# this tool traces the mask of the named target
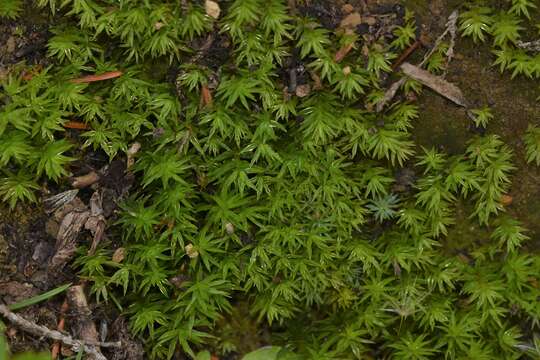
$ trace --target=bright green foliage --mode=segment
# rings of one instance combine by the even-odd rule
[[[486,38],[486,34],[491,32],[491,27],[493,20],[491,17],[492,10],[488,7],[480,6],[473,6],[466,11],[460,14],[461,21],[460,22],[460,30],[464,36],[471,36],[474,42],[480,41],[484,42]]]
[[[299,359],[358,359],[374,357],[404,359],[511,359],[525,356],[523,346],[533,341],[522,329],[540,325],[539,290],[533,285],[540,270],[538,256],[520,250],[528,237],[519,220],[496,216],[504,210],[500,199],[510,188],[513,152],[496,134],[472,138],[463,154],[447,154],[442,150],[417,147],[411,135],[422,110],[413,103],[397,100],[378,113],[369,110],[385,95],[380,80],[391,72],[392,59],[413,41],[416,25],[410,12],[391,38],[370,46],[364,57],[355,49],[338,64],[333,57],[343,43],[353,41],[289,10],[287,0],[235,0],[219,2],[222,13],[217,21],[206,15],[200,2],[141,0],[60,1],[42,0],[37,3],[69,16],[53,30],[47,48],[56,64],[25,82],[16,71],[3,84],[0,117],[0,164],[6,173],[0,182],[0,196],[13,207],[21,200],[35,201],[40,180],[63,181],[74,159],[83,159],[90,150],[121,160],[133,140],[142,143],[131,171],[136,179],[130,195],[121,201],[116,222],[109,227],[110,236],[126,250],[123,262],[113,262],[111,244],[104,240],[93,255],[81,255],[75,263],[97,301],[113,301],[130,320],[131,331],[145,342],[149,359],[169,359],[179,350],[191,357],[211,346],[225,353],[236,348],[230,332],[246,333],[246,328],[230,330],[237,316],[272,336],[272,343],[292,350]],[[523,59],[513,43],[519,39],[524,18],[535,9],[528,5],[494,16],[493,8],[469,6],[459,19],[461,32],[475,41],[495,41],[496,65],[517,75],[538,76],[532,56]],[[452,233],[460,211],[471,214],[471,222],[482,229],[460,256],[446,249],[446,236]],[[301,97],[288,88],[288,56],[297,53],[297,62],[322,81]],[[122,69],[122,77],[89,84],[70,83],[70,78]],[[226,43],[226,55],[215,57],[189,47],[207,42],[211,33],[216,44]],[[443,44],[426,65],[431,72],[445,72],[447,45]],[[89,126],[76,138],[64,130],[65,121],[76,119]],[[473,110],[479,126],[485,126],[492,116],[488,109]],[[420,93],[422,85],[409,79],[400,91]],[[212,103],[201,102],[203,88],[212,92]],[[179,75],[171,82],[165,70],[169,65]]]
[[[534,125],[529,125],[527,129],[526,133],[524,137],[524,140],[526,147],[527,162],[530,163],[534,162],[538,166],[540,166],[540,128]]]
[[[530,19],[531,15],[530,13],[532,10],[537,8],[537,4],[532,0],[512,0],[512,6],[509,11],[514,14],[519,16],[523,15],[527,17],[527,19]]]
[[[479,127],[486,128],[489,123],[493,118],[494,116],[491,111],[492,110],[488,107],[483,107],[485,108],[471,110],[472,115],[473,113],[474,118],[473,120],[476,126]]]
[[[23,0],[3,0],[0,4],[0,18],[5,17],[5,18],[14,19],[18,17],[22,11],[23,4]]]
[[[8,202],[12,210],[19,201],[26,201],[35,202],[36,200],[34,193],[39,187],[28,173],[25,173],[24,170],[19,170],[19,173],[15,174],[7,173],[7,177],[0,179],[0,196],[2,196],[2,201]]]

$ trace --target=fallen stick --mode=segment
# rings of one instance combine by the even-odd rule
[[[427,71],[420,68],[409,63],[403,63],[400,68],[404,74],[430,88],[441,95],[452,101],[456,104],[467,108],[467,102],[460,89],[455,85],[447,81],[443,78],[439,76],[436,76]]]
[[[72,83],[88,83],[106,80],[118,77],[119,77],[124,74],[123,73],[122,71],[110,71],[112,72],[107,72],[97,75],[89,75],[74,79],[69,80]]]
[[[99,174],[94,171],[92,171],[87,174],[80,176],[74,178],[72,182],[72,186],[79,189],[87,187],[99,181],[101,179],[100,178]]]
[[[450,33],[451,37],[451,44],[448,53],[447,65],[453,56],[453,49],[455,40],[456,26],[459,13],[457,11],[453,11],[449,17],[447,22],[445,31],[437,38],[434,45],[430,51],[425,54],[422,60],[417,66],[419,68],[423,67],[432,55],[433,55],[440,45],[443,39]],[[402,78],[391,85],[389,89],[385,93],[384,97],[381,101],[377,103],[376,108],[376,112],[381,112],[386,105],[388,103],[392,100],[400,87],[406,82],[406,78]]]
[[[402,53],[402,55],[396,60],[392,66],[392,70],[396,70],[414,51],[422,45],[422,40],[418,39]]]
[[[95,346],[106,347],[113,347],[118,348],[122,346],[122,342],[106,342],[90,343],[86,341],[75,339],[56,330],[51,330],[44,326],[36,324],[20,316],[9,310],[7,306],[3,305],[0,305],[0,314],[8,320],[22,329],[22,330],[35,335],[45,337],[62,342],[63,343],[72,347],[74,351],[84,350],[84,352],[92,355],[99,360],[108,360],[105,356],[96,350]]]

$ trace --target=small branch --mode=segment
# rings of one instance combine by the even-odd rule
[[[94,171],[92,171],[87,174],[80,176],[74,178],[72,182],[72,186],[79,189],[87,187],[92,185],[100,180],[100,178],[99,174]]]
[[[107,360],[107,358],[95,349],[96,346],[105,347],[111,347],[118,348],[122,346],[122,342],[104,342],[90,343],[86,341],[75,339],[58,331],[54,330],[51,330],[44,326],[36,324],[10,311],[6,305],[0,305],[0,315],[4,316],[9,321],[18,326],[23,330],[32,334],[49,338],[55,340],[60,341],[65,344],[71,346],[76,351],[84,350],[84,352],[93,355],[98,360]]]
[[[429,52],[426,53],[422,60],[417,66],[418,68],[422,68],[439,47],[443,39],[450,33],[451,37],[450,46],[448,53],[447,65],[450,61],[454,54],[453,46],[454,47],[457,22],[459,13],[455,11],[450,15],[446,24],[446,28],[444,32],[437,38],[434,45]],[[406,78],[401,78],[401,79],[392,84],[385,94],[382,100],[376,104],[376,112],[381,112],[386,105],[392,100],[400,87],[406,82]]]
[[[396,60],[392,66],[392,70],[396,70],[412,53],[422,45],[422,43],[420,39],[418,39],[402,53],[402,55]]]

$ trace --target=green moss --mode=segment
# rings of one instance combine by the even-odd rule
[[[505,210],[501,200],[510,190],[516,156],[502,135],[471,136],[468,121],[451,122],[447,118],[466,119],[464,110],[443,112],[449,106],[440,99],[424,106],[399,101],[377,114],[369,109],[380,97],[380,76],[391,71],[391,62],[408,43],[416,25],[408,13],[406,26],[395,30],[393,39],[381,40],[361,54],[353,51],[338,64],[333,60],[341,38],[312,19],[290,14],[285,1],[239,0],[220,2],[222,17],[216,22],[198,5],[179,6],[169,1],[68,1],[42,0],[40,4],[72,16],[76,23],[57,26],[48,45],[55,64],[26,83],[17,72],[6,82],[0,124],[0,162],[7,168],[0,189],[7,201],[34,200],[32,190],[39,179],[59,180],[66,176],[76,146],[91,147],[115,159],[122,156],[132,141],[143,144],[132,169],[138,181],[128,199],[122,203],[116,227],[127,255],[121,264],[109,261],[113,251],[104,244],[92,255],[81,256],[75,264],[89,281],[98,301],[115,300],[130,318],[132,333],[144,339],[150,358],[171,358],[178,348],[190,356],[210,345],[220,353],[252,351],[244,342],[272,342],[290,348],[304,358],[362,358],[370,356],[400,358],[516,358],[535,340],[532,331],[540,316],[536,301],[540,291],[532,283],[540,267],[539,257],[521,251],[529,237],[518,219],[498,216]],[[484,19],[462,13],[462,34],[480,42],[491,42],[512,59],[503,67],[514,71],[514,75],[537,75],[515,63],[512,49],[533,6],[524,6]],[[224,64],[200,61],[191,47],[207,38],[215,29],[224,34],[229,55]],[[296,48],[298,58],[321,82],[308,80],[310,91],[289,94],[284,65]],[[84,73],[98,73],[122,69],[121,77],[86,85],[69,82]],[[71,145],[63,134],[63,121],[73,117],[89,126]],[[492,119],[483,112],[476,113],[479,124],[496,129],[499,115],[495,106]],[[430,65],[431,71],[444,72],[445,45]],[[163,63],[180,68],[174,85],[166,81]],[[467,33],[468,21],[482,21],[489,29]],[[257,329],[265,334],[245,340],[238,333]],[[404,91],[420,91],[420,84],[409,82]],[[415,176],[401,177],[404,167]]]

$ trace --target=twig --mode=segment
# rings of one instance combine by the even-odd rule
[[[452,37],[449,52],[452,57],[453,55],[453,48],[455,40],[454,38],[455,36],[457,20],[459,14],[457,10],[452,12],[448,19],[447,26],[445,30],[436,40],[434,45],[430,51],[425,54],[421,62],[416,66],[421,69],[438,48],[443,39],[450,33]],[[378,102],[376,108],[376,112],[381,112],[386,104],[392,100],[400,87],[406,82],[406,78],[402,78],[391,85],[389,89],[386,92],[382,100]]]
[[[398,68],[414,51],[422,45],[422,43],[420,39],[418,39],[402,53],[402,55],[396,60],[392,66],[392,70],[394,70]]]
[[[119,77],[124,73],[120,71],[110,71],[112,72],[107,72],[97,75],[90,75],[70,80],[71,83],[88,83],[92,82],[101,81],[114,78]]]
[[[100,175],[94,171],[92,171],[87,174],[80,176],[74,178],[72,182],[72,186],[79,189],[87,187],[92,185],[100,180]]]
[[[74,351],[80,351],[81,349],[85,352],[92,355],[99,360],[107,360],[107,358],[98,351],[96,350],[95,346],[120,348],[122,345],[121,341],[115,342],[98,342],[96,343],[75,339],[56,330],[51,330],[44,326],[36,324],[10,311],[6,305],[0,305],[0,315],[4,316],[9,321],[18,326],[23,330],[38,336],[41,336],[56,340],[72,347]]]
[[[85,130],[90,128],[88,124],[82,122],[76,121],[68,121],[63,124],[64,128],[80,130]]]

